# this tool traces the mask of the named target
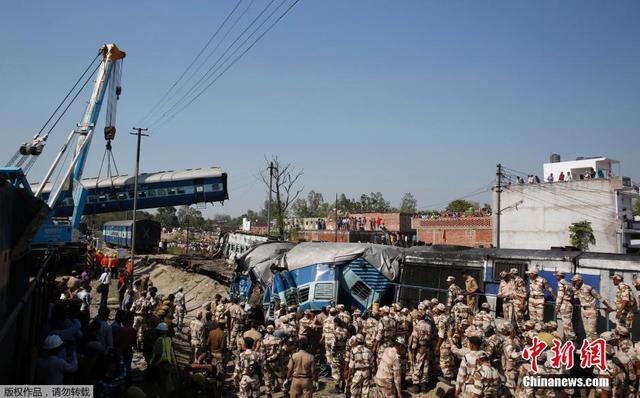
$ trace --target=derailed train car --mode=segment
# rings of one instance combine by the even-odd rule
[[[318,310],[325,306],[337,303],[349,305],[353,304],[362,310],[370,308],[374,303],[393,299],[393,282],[398,277],[403,250],[395,247],[371,244],[346,243],[342,244],[310,243],[302,243],[292,246],[286,242],[274,242],[257,246],[239,258],[234,283],[234,292],[243,297],[252,297],[250,303],[255,306],[261,305],[267,317],[271,316],[274,308],[278,308],[281,304],[297,306],[299,310],[311,309]]]

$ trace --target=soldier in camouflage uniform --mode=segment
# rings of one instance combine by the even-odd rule
[[[325,358],[329,366],[333,362],[332,357],[332,348],[334,341],[334,319],[337,314],[337,310],[334,308],[329,308],[329,316],[325,320],[323,324],[322,333],[321,344],[324,344],[325,352]]]
[[[238,303],[238,299],[234,298],[231,305],[229,307],[227,313],[229,320],[229,329],[231,330],[230,337],[230,343],[229,345],[231,350],[240,349],[242,342],[242,334],[244,330],[245,318],[245,312],[242,308]]]
[[[335,388],[334,392],[341,393],[344,386],[344,360],[347,341],[349,337],[346,325],[339,317],[334,317],[334,327],[333,334],[334,340],[331,349],[331,362],[332,376],[335,382]]]
[[[521,327],[522,323],[524,320],[524,315],[526,296],[526,285],[522,277],[520,277],[517,269],[513,267],[510,271],[510,277],[511,291],[513,295],[514,301],[514,309],[515,321],[517,325]]]
[[[373,350],[376,339],[377,328],[378,322],[378,315],[379,315],[377,311],[372,311],[371,314],[367,313],[363,314],[363,328],[362,333],[365,339],[365,346],[371,350]]]
[[[518,372],[519,366],[522,360],[522,347],[519,341],[515,336],[513,327],[509,324],[505,323],[502,328],[502,332],[505,337],[503,348],[502,368],[503,368],[506,381],[505,385],[512,396],[516,396],[516,390],[518,383]]]
[[[481,350],[477,355],[476,360],[476,369],[472,376],[473,381],[473,385],[469,386],[468,391],[471,395],[469,396],[480,398],[495,398],[499,396],[501,381],[499,373],[497,369],[491,365],[488,354]]]
[[[407,344],[405,348],[404,352],[401,356],[402,364],[402,372],[403,376],[407,377],[411,373],[407,347],[410,343],[410,338],[412,330],[412,322],[410,318],[408,309],[404,308],[397,312],[396,319],[396,336],[404,337],[403,338]]]
[[[298,325],[298,339],[304,338],[302,337],[307,338],[310,343],[313,338],[313,333],[314,335],[316,325],[315,324],[315,320],[313,312],[307,308],[304,313],[304,317],[299,320]]]
[[[510,276],[507,272],[503,271],[500,274],[500,282],[498,290],[497,297],[503,300],[503,317],[506,322],[512,323],[514,318],[514,302],[513,295],[510,282]]]
[[[348,338],[345,351],[344,360],[344,366],[343,364],[344,373],[345,387],[343,391],[348,398],[350,398],[351,382],[351,374],[349,371],[349,367],[352,360],[352,350],[356,345],[356,338],[354,334]]]
[[[630,383],[625,369],[625,365],[621,363],[620,359],[616,358],[614,344],[615,337],[612,332],[605,332],[600,336],[606,341],[606,370],[602,371],[597,367],[594,368],[594,375],[607,378],[609,379],[609,386],[595,388],[596,396],[625,397],[629,396],[630,391],[627,389]]]
[[[352,321],[352,317],[351,316],[343,304],[338,304],[336,307],[339,312],[338,313],[338,317],[342,320],[345,325],[349,325]]]
[[[413,330],[411,337],[411,348],[413,363],[412,382],[417,392],[426,390],[426,386],[429,382],[430,365],[428,359],[428,353],[431,346],[432,331],[430,326],[425,319],[425,314],[422,310],[417,314],[418,322]]]
[[[402,398],[402,382],[400,356],[401,351],[404,350],[405,342],[401,336],[394,339],[393,346],[385,347],[378,363],[378,369],[375,376],[375,380],[377,391],[377,397],[382,398],[388,398],[393,397]]]
[[[194,357],[194,362],[198,363],[200,355],[199,355],[202,348],[203,341],[202,340],[204,327],[204,323],[202,321],[202,312],[198,312],[195,319],[192,320],[189,326],[190,338],[190,342],[192,350]]]
[[[369,395],[369,389],[372,373],[375,363],[375,357],[371,350],[364,345],[365,340],[363,334],[357,334],[355,337],[356,346],[351,351],[351,359],[349,363],[349,375],[351,379],[351,389],[350,387],[351,398],[367,398]]]
[[[575,274],[572,279],[574,281],[575,297],[578,301],[581,308],[581,315],[586,336],[586,338],[592,341],[598,338],[597,330],[596,328],[598,315],[596,301],[597,300],[606,306],[609,311],[613,311],[613,310],[606,300],[594,289],[590,285],[584,284],[582,276],[579,274]]]
[[[379,363],[385,348],[389,347],[393,345],[393,340],[396,336],[396,321],[389,314],[389,308],[385,306],[380,309],[381,318],[378,322],[376,334],[376,342],[373,351],[377,353],[377,362]]]
[[[464,292],[463,293],[466,297],[467,301],[467,305],[474,314],[477,310],[477,294],[479,287],[477,281],[469,272],[465,270],[462,274],[465,286]]]
[[[245,338],[242,346],[243,350],[240,354],[235,367],[233,378],[235,384],[238,389],[238,398],[258,398],[260,394],[260,383],[258,371],[260,360],[260,355],[253,350],[254,342],[252,338]]]
[[[528,271],[530,279],[528,305],[529,319],[537,323],[542,323],[544,320],[545,292],[548,292],[555,300],[555,295],[546,279],[538,275],[538,270],[534,268]]]
[[[447,337],[448,329],[450,323],[449,320],[449,315],[446,314],[446,309],[444,304],[438,304],[433,310],[437,335],[437,339],[435,353],[438,358],[440,368],[444,378],[451,380],[454,376],[453,370],[453,357],[451,351],[451,346]]]
[[[265,387],[265,391],[268,397],[278,388],[282,386],[284,380],[283,357],[282,353],[284,352],[282,339],[274,335],[275,327],[271,324],[266,327],[266,334],[263,339],[262,343],[260,347],[264,365],[263,368],[263,375]]]
[[[576,336],[573,325],[573,308],[574,290],[572,285],[565,280],[565,273],[560,271],[559,271],[554,274],[558,283],[558,291],[556,299],[556,304],[555,308],[556,316],[559,317],[562,325],[562,332],[565,340],[575,340]]]
[[[458,296],[462,294],[462,289],[455,283],[456,279],[454,276],[448,276],[446,280],[449,286],[448,285],[447,305],[447,309],[450,310],[453,306]]]
[[[474,315],[472,325],[476,327],[484,332],[488,327],[495,327],[495,319],[490,311],[490,303],[484,302],[481,306],[480,311]]]
[[[619,325],[626,327],[632,327],[634,318],[634,314],[637,309],[637,303],[635,295],[631,289],[631,287],[623,282],[623,276],[620,274],[615,274],[613,278],[613,284],[617,287],[615,303],[616,311],[616,319]]]
[[[502,370],[501,361],[503,349],[504,340],[505,340],[503,335],[496,333],[495,326],[489,326],[486,330],[485,334],[485,338],[483,343],[483,349],[487,354],[491,364],[491,366],[499,370]]]
[[[148,301],[146,297],[146,292],[142,290],[140,297],[135,300],[131,308],[131,311],[134,315],[134,322],[133,326],[137,333],[137,346],[141,348],[143,337],[146,331],[146,327],[145,319],[149,313],[149,305]]]
[[[174,297],[174,316],[176,320],[175,324],[178,330],[182,330],[183,323],[184,321],[184,317],[186,313],[186,304],[185,295],[182,287],[179,287],[177,292]]]
[[[356,330],[356,334],[357,333],[363,334],[363,330],[364,320],[362,319],[362,315],[361,310],[357,309],[353,312],[352,317],[352,324]]]
[[[459,366],[455,384],[455,396],[465,396],[474,382],[473,376],[477,367],[477,356],[481,353],[480,348],[482,344],[482,339],[477,336],[471,336],[469,340],[470,347],[468,352],[462,356],[461,362]]]
[[[472,315],[471,310],[467,304],[465,303],[465,299],[463,295],[459,295],[455,300],[455,303],[451,309],[451,313],[453,317],[455,327],[457,328],[461,325],[463,321],[468,321]]]

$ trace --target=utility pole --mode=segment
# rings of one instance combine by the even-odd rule
[[[497,195],[496,214],[496,248],[500,249],[500,245],[501,225],[500,226],[501,219],[501,207],[502,177],[502,168],[501,164],[497,164],[496,171],[496,191]]]
[[[273,162],[270,162],[269,169],[269,196],[268,200],[267,219],[267,235],[270,236],[271,234],[271,218],[272,196],[272,182],[274,166]]]
[[[131,269],[133,270],[135,265],[135,246],[136,224],[137,203],[138,195],[138,186],[139,170],[140,158],[141,136],[148,136],[148,134],[144,134],[143,131],[147,131],[147,128],[134,128],[132,129],[137,131],[129,134],[137,136],[136,166],[134,185],[133,212],[132,217],[131,251]],[[130,287],[133,287],[133,271],[129,277],[129,283]]]
[[[338,195],[336,192],[335,201],[335,243],[339,242],[338,241]]]

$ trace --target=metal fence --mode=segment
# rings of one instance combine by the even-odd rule
[[[0,354],[0,384],[32,384],[34,380],[36,362],[38,354],[38,348],[43,339],[44,327],[47,317],[49,299],[54,283],[54,277],[52,273],[57,257],[51,253],[44,260],[37,274],[31,281],[26,291],[5,321],[0,330],[0,346],[3,350]]]

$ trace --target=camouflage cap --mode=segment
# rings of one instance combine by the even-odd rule
[[[517,268],[511,268],[509,272],[511,274],[517,274],[519,273]]]
[[[454,281],[457,279],[453,276],[448,276],[446,279],[447,282]]]
[[[329,309],[329,313],[332,314],[337,314],[338,312],[338,310],[336,308],[332,307]]]
[[[499,275],[500,278],[503,279],[507,277],[508,273],[505,271],[501,271]]]
[[[395,342],[396,344],[403,345],[405,344],[405,340],[404,337],[400,336],[398,336],[397,338],[396,336]]]
[[[356,315],[360,315],[363,313],[358,309],[357,309],[353,311],[353,315],[355,316]]]
[[[558,270],[557,270],[554,275],[558,276],[563,277],[566,275],[565,272]]]
[[[579,274],[575,274],[574,276],[573,274],[572,281],[582,281],[583,279],[581,275]]]
[[[555,321],[550,321],[545,323],[545,327],[555,329],[559,328],[558,327],[558,323]]]
[[[614,340],[616,337],[613,332],[609,331],[607,331],[602,333],[601,333],[600,337],[604,340],[608,342]]]
[[[535,274],[537,275],[539,271],[535,268],[532,268],[527,271],[528,274]]]
[[[488,302],[484,302],[481,304],[481,308],[484,309],[490,310],[490,308],[491,308],[489,303]]]
[[[432,298],[430,301],[431,304],[436,305],[440,302],[439,301],[437,298]]]
[[[359,333],[355,335],[355,337],[356,343],[361,344],[363,344],[365,341],[365,339],[363,335]]]
[[[436,309],[441,312],[444,312],[446,308],[444,304],[443,303],[439,303],[439,304],[435,306]]]
[[[619,325],[614,329],[614,333],[620,336],[626,337],[630,336],[630,332],[628,328],[624,326],[620,325]]]
[[[275,326],[271,324],[268,324],[266,328],[267,332],[273,332],[275,330]]]
[[[419,304],[418,304],[417,308],[419,311],[424,310],[425,310],[426,307],[425,304],[421,303]]]
[[[386,313],[388,314],[390,310],[388,306],[384,306],[380,308],[379,307],[379,311],[382,313]]]
[[[456,301],[460,301],[458,302],[464,301],[465,296],[463,295],[459,295],[456,297]]]
[[[410,311],[406,308],[402,308],[400,312],[403,314],[408,314],[409,312]]]
[[[624,280],[624,279],[623,275],[619,273],[615,273],[613,276],[613,278],[618,278],[616,279]]]

